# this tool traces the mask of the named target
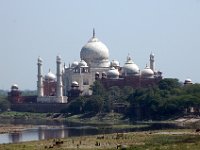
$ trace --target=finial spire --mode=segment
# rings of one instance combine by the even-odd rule
[[[127,61],[131,60],[131,57],[129,53],[128,52]]]
[[[93,28],[93,38],[95,38],[95,28]]]

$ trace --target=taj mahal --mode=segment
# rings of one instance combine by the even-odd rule
[[[69,98],[74,96],[83,95],[92,95],[92,91],[90,89],[91,85],[97,80],[103,84],[106,89],[113,86],[117,86],[121,87],[126,86],[130,86],[134,88],[151,86],[158,83],[162,78],[162,72],[155,70],[155,61],[153,52],[150,54],[149,61],[145,68],[141,70],[133,60],[130,55],[128,55],[125,64],[120,67],[120,63],[116,60],[109,61],[109,50],[106,45],[97,38],[95,34],[95,30],[93,28],[93,36],[89,40],[82,48],[80,52],[80,60],[72,62],[69,66],[65,66],[62,62],[61,57],[57,55],[56,62],[56,75],[49,71],[49,74],[43,75],[42,67],[43,61],[39,56],[37,64],[38,65],[37,80],[37,92],[38,90],[37,98],[37,102],[48,103],[67,103]]]

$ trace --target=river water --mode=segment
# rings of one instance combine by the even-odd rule
[[[75,136],[95,135],[100,134],[104,134],[122,132],[146,131],[150,130],[161,129],[170,129],[179,128],[181,127],[174,124],[155,123],[149,124],[147,126],[139,128],[123,129],[113,129],[112,126],[105,125],[105,128],[104,125],[98,126],[100,125],[90,125],[78,123],[68,122],[58,122],[34,121],[30,121],[12,120],[14,121],[8,123],[12,124],[16,124],[31,125],[35,126],[32,128],[26,129],[22,131],[10,133],[0,134],[0,144],[7,143],[15,143],[25,141],[35,141],[47,139],[58,138],[65,138]],[[141,125],[141,123],[139,124],[136,125]]]

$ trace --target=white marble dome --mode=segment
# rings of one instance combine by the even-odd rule
[[[140,71],[138,66],[133,62],[130,56],[129,57],[128,55],[127,60],[122,69],[122,74],[126,76],[137,75],[139,75]]]
[[[79,86],[78,82],[77,81],[73,81],[71,84],[72,87],[76,87]]]
[[[119,71],[113,67],[111,68],[110,69],[107,73],[107,78],[115,79],[119,78]]]
[[[111,66],[114,67],[119,67],[120,65],[119,61],[115,60],[112,60],[111,62]]]
[[[88,67],[87,63],[83,60],[81,60],[78,64],[79,67]]]
[[[71,65],[72,68],[74,68],[78,66],[79,62],[78,61],[74,61]]]
[[[192,80],[189,78],[185,79],[184,85],[185,84],[192,84]]]
[[[110,64],[109,59],[109,51],[106,45],[100,41],[95,37],[95,33],[93,30],[93,36],[82,48],[80,54],[81,59],[85,60],[90,67],[109,67]]]
[[[51,71],[50,69],[47,75],[45,75],[45,80],[56,80],[56,75],[51,72]]]
[[[38,57],[38,63],[41,64],[42,64],[42,60],[43,61],[41,57]]]
[[[146,66],[141,72],[141,76],[144,77],[150,78],[153,77],[154,73],[152,70],[153,69],[150,69],[146,64]]]
[[[17,84],[13,84],[11,87],[11,90],[18,90],[19,88]]]

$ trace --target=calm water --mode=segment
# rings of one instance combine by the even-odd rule
[[[124,129],[112,129],[111,125],[109,128],[104,128],[102,125],[99,127],[95,125],[90,126],[86,124],[75,123],[69,122],[43,122],[39,122],[34,120],[32,121],[13,120],[8,122],[11,124],[20,124],[27,125],[29,124],[34,125],[34,128],[27,129],[22,131],[23,132],[12,133],[0,134],[0,144],[5,143],[15,143],[25,141],[34,141],[46,139],[57,138],[65,138],[75,136],[93,135],[100,134],[104,134],[120,132],[141,131],[145,131],[157,129],[167,129],[182,128],[174,124],[167,124],[155,123],[151,124],[147,127],[140,128]]]

